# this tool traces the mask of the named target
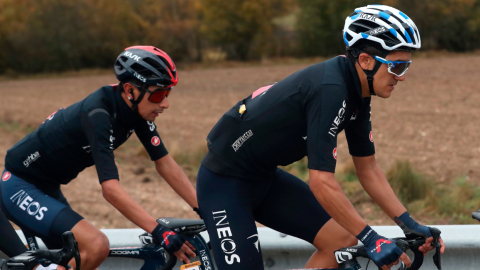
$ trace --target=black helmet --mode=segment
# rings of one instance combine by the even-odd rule
[[[154,85],[167,88],[177,85],[178,79],[175,65],[170,57],[164,51],[152,46],[133,46],[125,49],[125,51],[120,54],[114,64],[114,68],[117,79],[121,82],[127,82],[133,80],[140,82],[146,87]]]

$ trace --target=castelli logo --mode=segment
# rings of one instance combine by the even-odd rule
[[[374,142],[373,139],[372,131],[370,131],[369,138],[371,142]]]
[[[337,148],[334,148],[333,152],[333,156],[336,160],[337,158]]]
[[[11,173],[7,171],[7,172],[4,173],[2,177],[2,180],[5,181],[9,180],[11,177]]]
[[[158,136],[154,136],[153,138],[152,136],[151,142],[154,146],[158,146],[160,143],[160,138]]]

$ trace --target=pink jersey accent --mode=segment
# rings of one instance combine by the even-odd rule
[[[260,88],[254,92],[253,91],[252,98],[253,99],[259,95],[266,91],[274,85],[272,83],[271,85],[265,86]]]

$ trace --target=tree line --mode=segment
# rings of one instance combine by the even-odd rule
[[[115,58],[125,47],[142,44],[154,45],[168,52],[175,61],[206,61],[210,59],[247,60],[274,57],[328,56],[343,53],[345,48],[341,35],[345,19],[355,8],[369,4],[366,0],[165,0],[46,0],[39,1],[22,0],[1,0],[0,5],[0,74],[30,73],[111,67]],[[480,46],[480,0],[438,0],[434,1],[416,0],[381,0],[377,2],[395,7],[403,11],[413,19],[421,32],[422,48],[460,52],[477,50]]]

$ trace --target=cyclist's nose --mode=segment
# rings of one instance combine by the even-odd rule
[[[401,75],[403,76],[395,76],[395,79],[398,81],[404,81],[406,78],[406,74]]]
[[[166,97],[162,100],[163,101],[159,103],[159,107],[166,109],[170,107],[169,106],[168,97]]]

